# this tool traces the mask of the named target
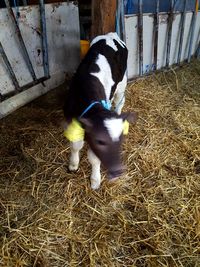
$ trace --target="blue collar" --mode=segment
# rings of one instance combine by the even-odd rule
[[[98,104],[102,105],[105,109],[110,110],[111,108],[111,102],[106,100],[102,100],[100,101],[96,101],[90,104],[82,113],[79,117],[80,118],[84,116],[94,105]]]

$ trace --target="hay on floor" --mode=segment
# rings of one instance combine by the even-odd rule
[[[67,161],[69,157],[69,147],[67,142],[63,137],[62,130],[58,123],[62,120],[62,112],[59,106],[52,104],[52,98],[44,97],[22,108],[6,118],[0,121],[0,154],[0,266],[17,266],[52,267],[69,266],[107,266],[111,267],[126,266],[139,267],[150,266],[155,267],[160,266],[173,267],[200,266],[200,65],[198,61],[194,61],[190,66],[185,66],[180,69],[159,73],[136,81],[130,84],[127,89],[125,110],[134,110],[138,112],[139,118],[136,125],[132,126],[123,146],[123,157],[127,165],[127,172],[122,179],[112,185],[107,182],[105,173],[103,173],[103,183],[98,191],[91,190],[89,183],[90,167],[86,158],[86,150],[82,150],[80,167],[77,173],[69,173],[67,169]]]

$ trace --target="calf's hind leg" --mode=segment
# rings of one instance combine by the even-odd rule
[[[83,146],[84,142],[82,141],[78,141],[76,142],[71,142],[70,145],[71,153],[69,163],[69,170],[72,171],[76,171],[78,169],[80,158],[79,156],[79,152]]]

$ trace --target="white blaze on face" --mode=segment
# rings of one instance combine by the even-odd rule
[[[104,122],[104,126],[106,127],[111,138],[113,142],[119,141],[119,137],[121,136],[123,129],[123,121],[120,117],[119,119],[115,118],[110,118],[112,119],[105,119]]]

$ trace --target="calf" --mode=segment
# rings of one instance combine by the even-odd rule
[[[135,122],[136,118],[136,113],[121,113],[125,100],[124,94],[127,83],[127,78],[126,73],[128,52],[125,43],[120,39],[116,33],[108,33],[108,34],[96,37],[91,43],[90,49],[79,66],[73,78],[64,107],[64,113],[67,123],[67,128],[64,135],[71,141],[71,153],[69,165],[69,170],[74,171],[78,169],[79,161],[79,151],[83,146],[84,140],[89,144],[88,159],[92,166],[91,181],[91,187],[95,189],[99,188],[101,180],[100,167],[100,162],[107,169],[109,179],[114,179],[120,176],[123,172],[124,168],[121,162],[120,151],[125,126],[130,122]],[[111,103],[115,107],[111,111]]]

